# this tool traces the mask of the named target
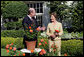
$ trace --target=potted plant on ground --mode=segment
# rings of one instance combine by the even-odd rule
[[[34,29],[35,25],[36,24],[31,24],[27,27],[25,23],[26,30],[25,31],[27,38],[26,42],[25,40],[28,51],[29,50],[34,50],[36,45],[36,38],[40,32],[40,28],[38,28]],[[31,40],[31,41],[30,42],[30,40]]]

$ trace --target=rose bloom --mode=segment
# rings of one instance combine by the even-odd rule
[[[23,53],[23,56],[25,56],[25,53]]]
[[[19,55],[20,57],[20,54]]]
[[[30,30],[31,34],[33,31],[34,30]]]
[[[7,50],[7,54],[9,51],[10,50]]]
[[[47,44],[47,42],[44,43]]]
[[[7,50],[9,48],[9,44],[7,44],[6,47]]]
[[[42,43],[39,43],[39,47],[41,44]]]
[[[45,40],[43,39],[39,40],[42,42]]]
[[[8,48],[11,50],[12,50],[12,47]]]
[[[13,43],[10,44],[13,45]]]
[[[43,55],[43,52],[40,52],[39,55]]]
[[[53,49],[54,53],[56,50],[57,49]]]
[[[30,29],[31,29],[30,25],[29,28]]]
[[[33,51],[35,50],[31,50],[31,53],[35,52]]]
[[[46,54],[46,51],[44,49],[40,50],[44,53],[42,54]]]
[[[40,29],[38,28],[35,29],[38,31],[40,31]]]
[[[16,51],[16,47],[15,48],[14,46],[13,51]]]
[[[67,53],[65,53],[64,56],[67,56]]]
[[[55,32],[59,33],[59,30],[55,30]]]

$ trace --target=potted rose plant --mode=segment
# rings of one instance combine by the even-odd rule
[[[25,25],[26,29],[25,31],[27,38],[26,42],[25,40],[28,51],[29,50],[34,50],[36,45],[36,37],[38,37],[39,32],[40,34],[40,29],[38,28],[34,29],[35,25],[36,24],[30,24],[28,27],[26,26]],[[32,41],[29,41],[30,40]]]

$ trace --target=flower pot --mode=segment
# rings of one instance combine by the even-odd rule
[[[34,50],[36,45],[36,40],[34,41],[25,41],[26,43],[27,49],[30,50]]]

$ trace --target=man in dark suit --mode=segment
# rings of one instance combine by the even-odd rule
[[[25,31],[27,26],[28,27],[29,27],[29,25],[34,24],[36,25],[32,28],[36,29],[37,27],[41,30],[44,30],[45,28],[46,27],[42,27],[42,28],[38,26],[35,16],[36,16],[36,13],[34,8],[29,8],[28,15],[23,19],[22,24],[24,28]],[[31,39],[28,39],[26,35],[24,35],[23,43],[25,47],[26,48],[27,48],[26,45],[25,40],[31,41],[33,40]],[[37,40],[37,36],[36,35],[35,39],[33,39],[34,40]],[[36,43],[36,48],[37,46],[37,41]],[[26,25],[26,26],[24,25],[25,23]]]

